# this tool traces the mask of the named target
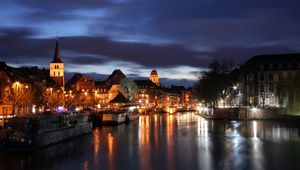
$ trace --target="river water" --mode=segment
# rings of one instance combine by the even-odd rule
[[[270,169],[270,170],[277,169],[287,170],[292,169],[300,169],[300,123],[265,121],[227,121],[207,120],[191,113],[184,114],[140,116],[139,120],[130,123],[117,126],[103,127],[96,127],[92,134],[86,135],[64,142],[41,149],[33,151],[21,153],[12,153],[0,154],[0,169],[9,170],[19,170],[23,169],[30,170],[92,170],[96,169],[113,170],[139,169],[142,170],[169,170],[176,169],[185,170],[189,169],[193,170],[232,169],[251,169],[255,170]]]

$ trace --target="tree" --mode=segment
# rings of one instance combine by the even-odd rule
[[[138,92],[138,87],[134,81],[127,78],[123,78],[122,80],[121,78],[120,85],[121,87],[124,92],[127,96],[127,98],[131,101],[134,94]]]
[[[221,65],[220,62],[216,60],[215,60],[209,66],[210,70],[207,72],[202,72],[202,75],[194,87],[194,96],[200,101],[204,101],[205,104],[209,106],[216,107],[217,105],[217,100],[220,98],[225,99],[229,90],[229,88],[232,88],[233,80],[233,79],[229,73],[229,71],[230,67],[226,64],[223,62]]]
[[[291,114],[295,114],[299,115],[300,113],[300,86],[299,88],[300,80],[300,73],[297,73],[288,83],[288,113]]]
[[[47,88],[44,92],[42,97],[49,109],[50,108],[54,108],[58,106],[63,105],[64,98],[64,94],[63,94],[62,90],[54,88]]]
[[[24,111],[29,112],[28,107],[32,104],[33,94],[32,89],[29,85],[20,83],[21,82],[14,82],[11,87],[10,99],[11,99],[13,105],[13,109],[15,112],[15,108],[20,109],[27,109]],[[19,114],[19,110],[17,110],[18,115]],[[21,113],[28,114],[28,113],[21,112]]]
[[[8,81],[3,79],[0,79],[0,103],[4,103],[6,104],[12,102],[9,100],[10,92],[10,86]]]

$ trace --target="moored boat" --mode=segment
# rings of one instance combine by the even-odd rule
[[[74,112],[70,113],[56,113],[37,115],[22,117],[18,117],[9,121],[6,125],[7,130],[2,132],[0,143],[0,151],[11,151],[28,150],[42,147],[53,144],[92,132],[92,123],[88,121],[87,116],[82,113],[78,112]]]
[[[138,106],[130,105],[126,105],[128,106],[123,106],[116,110],[109,110],[102,112],[102,124],[107,125],[116,125],[127,122],[135,120],[138,120],[139,114],[137,107]]]

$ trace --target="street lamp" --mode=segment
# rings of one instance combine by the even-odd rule
[[[15,84],[15,87],[14,87],[18,93],[19,91],[20,82],[17,81],[13,84]]]
[[[237,86],[234,85],[233,88],[235,90],[237,90]]]

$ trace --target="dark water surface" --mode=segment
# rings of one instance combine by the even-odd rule
[[[200,169],[206,170],[217,169],[251,169],[255,170],[268,169],[272,170],[277,169],[287,170],[292,169],[300,169],[300,123],[264,121],[226,121],[206,120],[199,116],[187,113],[188,114],[140,116],[139,120],[134,122],[113,127],[99,127],[95,128],[92,134],[83,136],[42,149],[24,153],[12,153],[0,154],[0,169],[11,170],[11,169],[42,170],[46,169],[57,170],[75,170],[80,169],[85,170],[100,169],[109,170],[142,169],[140,170],[178,169],[182,170],[189,169],[193,170]]]

